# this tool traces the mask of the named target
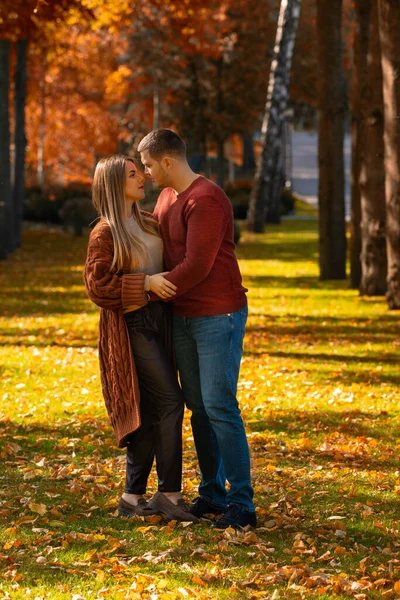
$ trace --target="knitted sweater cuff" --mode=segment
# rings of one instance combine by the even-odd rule
[[[122,276],[122,307],[125,308],[134,305],[141,307],[147,304],[147,298],[144,287],[145,287],[145,273],[133,273],[131,274],[126,274]]]

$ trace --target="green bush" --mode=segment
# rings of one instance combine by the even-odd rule
[[[63,224],[67,227],[71,228],[75,236],[82,236],[84,227],[89,226],[96,218],[96,212],[90,199],[86,197],[68,198],[59,212],[59,216]]]
[[[283,188],[281,192],[281,215],[287,215],[294,214],[295,210],[295,196],[292,191],[288,188]]]
[[[238,245],[240,240],[241,234],[241,222],[235,219],[234,222],[234,241],[235,245]]]
[[[89,185],[77,182],[64,187],[59,186],[55,186],[48,188],[43,188],[39,186],[34,186],[26,189],[24,203],[24,219],[29,221],[50,223],[55,224],[60,224],[61,220],[59,214],[66,201],[72,198],[85,197],[90,199],[91,195],[91,190]]]
[[[225,187],[225,191],[232,204],[235,219],[244,220],[246,219],[253,182],[248,180],[234,182],[232,183],[228,183]],[[281,194],[281,216],[285,215],[294,214],[295,210],[295,203],[296,195],[287,188],[283,188]]]
[[[59,219],[58,212],[61,207],[61,204],[55,201],[50,200],[48,191],[38,186],[31,187],[33,188],[29,188],[25,191],[24,206],[24,219],[30,221],[40,222],[59,223]]]

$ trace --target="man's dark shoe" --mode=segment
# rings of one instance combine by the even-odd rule
[[[226,529],[231,526],[234,529],[239,529],[247,526],[256,527],[257,523],[256,517],[256,513],[247,509],[243,506],[236,504],[231,504],[224,513],[221,518],[214,522],[210,527],[217,529]]]
[[[163,513],[169,518],[173,520],[178,520],[184,522],[192,521],[193,522],[197,522],[198,518],[191,513],[189,508],[183,499],[178,500],[178,504],[174,504],[163,492],[156,492],[147,505],[159,513]]]
[[[141,516],[148,516],[156,514],[160,512],[148,506],[150,505],[143,499],[145,498],[140,498],[137,505],[133,505],[132,503],[128,502],[122,498],[120,498],[118,506],[118,512],[119,516],[132,517],[136,515]]]
[[[206,515],[220,515],[226,511],[226,507],[222,507],[216,504],[204,497],[198,496],[191,505],[190,512],[198,518],[202,518]]]

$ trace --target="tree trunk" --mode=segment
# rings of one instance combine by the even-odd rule
[[[342,70],[342,43],[341,28],[342,0],[317,0],[318,75],[319,125],[318,157],[319,169],[319,247],[320,279],[344,279],[346,275],[346,244],[344,182],[344,158],[343,154],[344,132],[345,100]]]
[[[225,178],[225,167],[224,144],[224,140],[218,140],[217,145],[217,162],[216,183],[222,188],[224,188]]]
[[[15,127],[14,141],[15,145],[14,177],[13,200],[15,245],[20,248],[21,243],[21,238],[25,184],[25,160],[26,146],[25,123],[26,88],[27,72],[27,59],[28,39],[18,40],[16,44],[17,56],[15,83],[14,115]]]
[[[268,221],[274,223],[280,223],[280,186],[276,183],[281,181],[281,176],[275,172],[281,163],[280,156],[282,152],[282,130],[287,103],[292,59],[295,39],[300,12],[301,0],[281,0],[275,43],[274,57],[271,66],[265,111],[262,128],[262,151],[258,164],[251,194],[248,216],[248,230],[256,232],[263,232],[266,213],[268,213]]]
[[[251,172],[255,170],[256,165],[254,153],[254,149],[253,134],[247,134],[242,136],[243,157],[242,160],[242,169],[247,172]]]
[[[369,39],[369,26],[371,15],[371,0],[356,0],[355,7],[354,63],[351,111],[352,115],[352,129],[351,133],[352,149],[351,163],[352,167],[351,178],[351,228],[350,251],[350,287],[357,290],[360,286],[361,280],[361,212],[360,189],[360,155],[365,142],[363,135],[363,123],[361,106],[363,101],[367,76],[367,58]]]
[[[43,186],[44,184],[44,156],[45,134],[46,106],[46,92],[45,85],[46,63],[45,57],[44,56],[43,61],[41,77],[39,86],[40,90],[40,112],[39,135],[38,155],[37,176],[38,185]]]
[[[383,114],[382,75],[380,42],[379,37],[377,0],[372,0],[373,4],[371,17],[369,46],[367,55],[368,69],[365,79],[366,83],[363,90],[362,113],[363,140],[361,151],[360,187],[362,222],[361,226],[362,236],[362,278],[359,293],[371,296],[386,294],[387,261],[385,227],[386,214],[385,201],[384,143],[383,136],[384,123]]]
[[[160,128],[160,89],[158,77],[156,76],[154,83],[153,94],[153,130]]]
[[[11,176],[10,153],[10,135],[9,112],[9,84],[10,42],[4,39],[0,39],[0,259],[6,259],[9,252],[14,250],[12,209],[11,198]]]
[[[216,133],[217,157],[216,183],[224,190],[225,178],[225,163],[224,142],[223,135],[218,131]],[[217,62],[216,66],[217,84],[216,111],[217,116],[223,114],[224,110],[224,101],[223,84],[224,66],[223,57],[220,57]]]
[[[283,138],[284,142],[284,153],[283,151],[284,159],[283,180],[285,189],[292,191],[293,165],[293,119],[294,113],[293,109],[287,109],[285,115],[286,115],[284,125],[284,134]]]
[[[193,57],[188,57],[188,69],[190,80],[190,85],[188,93],[188,105],[184,108],[191,111],[190,128],[188,125],[182,131],[183,138],[185,139],[187,151],[188,161],[192,169],[197,172],[207,172],[206,146],[206,137],[207,133],[206,128],[206,122],[204,112],[204,102],[202,98],[198,69],[198,61]],[[189,120],[185,115],[184,120],[186,124]]]
[[[379,0],[379,27],[381,47],[383,82],[384,119],[384,145],[386,216],[387,253],[388,259],[387,294],[389,309],[400,309],[400,26],[400,5],[398,0]]]

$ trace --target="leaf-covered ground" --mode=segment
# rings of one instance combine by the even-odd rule
[[[241,533],[212,531],[207,523],[185,526],[156,517],[133,520],[117,518],[115,507],[123,488],[124,453],[115,447],[100,393],[96,346],[97,310],[86,298],[81,278],[86,242],[57,231],[27,231],[22,250],[0,266],[1,313],[0,352],[1,375],[0,410],[0,599],[142,599],[161,600],[186,598],[215,599],[385,598],[400,599],[400,544],[399,401],[400,315],[388,311],[383,298],[361,298],[343,282],[318,282],[316,222],[286,222],[262,236],[244,235],[238,253],[249,294],[250,313],[239,392],[251,450],[259,528]],[[185,418],[184,491],[188,499],[195,496],[199,477],[189,423]],[[156,491],[153,478],[148,494]]]

